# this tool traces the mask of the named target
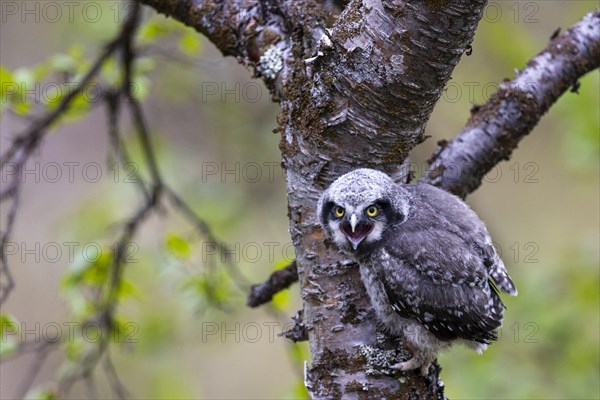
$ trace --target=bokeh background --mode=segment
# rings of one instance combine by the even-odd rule
[[[566,93],[508,160],[500,164],[467,200],[487,224],[519,291],[518,298],[504,298],[508,309],[501,337],[482,357],[458,347],[440,356],[447,396],[452,399],[592,399],[600,398],[599,311],[600,79],[597,70],[582,79],[579,93]],[[163,175],[213,228],[217,236],[230,244],[240,272],[248,282],[259,282],[294,257],[288,232],[285,184],[279,165],[278,135],[272,133],[277,111],[262,83],[230,57],[224,58],[205,38],[149,11],[139,40],[145,51],[136,82],[143,98]],[[130,323],[131,343],[113,348],[117,371],[134,398],[280,399],[306,397],[302,387],[303,360],[310,359],[306,344],[291,344],[276,336],[301,306],[297,286],[277,296],[273,305],[258,310],[245,308],[244,282],[233,281],[219,260],[209,259],[210,250],[185,219],[168,210],[148,221],[135,241],[137,247],[125,274],[133,289],[119,309],[120,320]],[[132,212],[140,199],[125,167],[109,159],[105,109],[96,103],[88,111],[50,132],[37,156],[29,162],[14,239],[16,247],[10,259],[17,286],[1,312],[11,314],[30,332],[28,338],[43,337],[45,327],[73,322],[78,297],[65,288],[65,275],[77,267],[84,250],[93,245],[109,246],[120,222]],[[418,175],[440,139],[451,139],[467,121],[471,105],[484,103],[503,78],[509,78],[543,47],[557,27],[567,28],[598,5],[598,1],[491,1],[473,43],[473,55],[464,56],[426,128],[431,138],[416,149],[412,159]],[[81,2],[70,16],[65,2],[56,2],[63,14],[59,17],[41,1],[2,2],[2,23],[0,29],[0,63],[13,81],[34,85],[41,67],[54,69],[40,80],[42,85],[66,79],[55,72],[61,65],[92,60],[102,43],[113,36],[124,16],[124,4],[114,1]],[[31,354],[0,364],[0,395],[4,400],[16,397],[24,375],[36,361]],[[0,145],[4,151],[12,136],[28,125],[22,114],[40,112],[18,104],[15,111],[2,110]],[[52,386],[62,367],[65,356],[58,350],[48,357],[33,385],[36,390]],[[146,174],[132,130],[125,119],[125,135],[141,174]],[[34,87],[32,95],[46,101],[52,94],[50,86]],[[108,396],[107,380],[98,372],[100,395]],[[14,334],[0,343],[5,348],[25,338]],[[80,384],[71,392],[74,398],[85,396],[85,388]],[[17,15],[7,11],[6,3],[16,3]],[[68,253],[68,242],[75,242],[73,260]],[[217,284],[207,291],[206,274]],[[55,182],[53,169],[58,164],[61,177]],[[116,72],[107,67],[103,76],[107,79]],[[3,108],[10,102],[3,91]],[[3,186],[11,178],[2,175]],[[91,2],[99,8],[84,8]]]

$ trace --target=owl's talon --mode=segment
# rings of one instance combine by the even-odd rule
[[[404,372],[419,369],[422,376],[426,376],[428,375],[430,363],[425,364],[427,365],[422,365],[416,357],[409,359],[409,360],[397,363],[388,367],[391,369],[402,371]]]

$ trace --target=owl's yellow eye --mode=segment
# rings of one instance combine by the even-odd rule
[[[373,217],[377,216],[379,211],[377,207],[373,205],[367,208],[367,214],[369,217]]]
[[[345,212],[345,210],[339,206],[335,208],[334,211],[335,216],[340,218],[344,216]]]

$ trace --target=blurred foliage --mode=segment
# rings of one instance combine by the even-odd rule
[[[559,126],[557,128],[562,134],[562,158],[571,172],[586,176],[591,179],[596,178],[600,171],[600,166],[598,162],[600,158],[600,142],[598,136],[600,129],[600,118],[594,106],[600,104],[600,74],[596,72],[590,74],[579,82],[580,86],[576,93],[572,92],[562,97],[552,110],[556,115]]]
[[[17,338],[12,336],[20,333],[20,327],[19,323],[13,315],[6,313],[0,313],[0,358],[4,358],[13,354],[17,348],[18,343]]]
[[[260,311],[244,308],[244,293],[223,261],[185,219],[166,213],[153,219],[136,241],[138,248],[128,266],[116,299],[120,304],[111,337],[122,352],[115,354],[117,370],[130,390],[139,398],[308,398],[302,380],[304,360],[311,360],[307,343],[291,344],[271,334],[284,331],[289,316],[301,307],[298,287],[276,294],[271,305]],[[152,125],[152,136],[163,175],[210,225],[217,236],[234,246],[237,268],[250,281],[262,281],[271,271],[288,265],[290,256],[282,251],[289,242],[285,186],[279,163],[278,137],[271,134],[277,111],[266,90],[232,59],[226,60],[201,35],[177,22],[149,13],[136,38],[143,55],[136,61],[134,75],[136,95],[145,102]],[[542,159],[560,170],[552,184],[592,195],[583,206],[581,234],[554,232],[553,241],[542,243],[543,265],[527,266],[506,260],[517,281],[519,298],[505,298],[508,309],[500,340],[482,356],[458,347],[440,356],[447,397],[459,399],[596,398],[600,396],[598,229],[598,197],[585,187],[598,187],[600,75],[593,73],[582,79],[579,94],[566,93],[523,146],[540,136],[553,146],[516,151],[545,152]],[[110,245],[117,224],[140,202],[127,178],[132,170],[114,163],[110,175],[86,194],[86,199],[63,213],[52,233],[63,238],[98,243],[102,251],[96,258],[75,260],[65,271],[60,290],[69,310],[66,320],[87,321],[107,299],[101,296],[111,258]],[[104,17],[95,24],[78,19],[70,26],[53,25],[56,46],[39,52],[45,59],[31,66],[0,67],[0,83],[10,82],[13,86],[0,85],[2,115],[32,116],[54,108],[72,83],[81,79],[102,42],[112,38],[125,9],[121,3],[101,2]],[[548,5],[531,2],[492,2],[502,13],[484,18],[476,37],[473,56],[464,58],[454,74],[453,83],[498,83],[544,47],[558,20],[567,27],[591,8],[588,1]],[[487,93],[477,90],[474,98],[463,95],[456,101],[442,98],[428,127],[433,137],[420,150],[426,159],[438,139],[451,138],[467,120],[471,103],[485,103]],[[75,373],[82,360],[92,356],[99,349],[79,334],[65,345],[64,363],[57,373],[62,377]],[[61,123],[87,122],[96,104],[80,95]],[[125,143],[137,174],[147,177],[140,148],[130,131],[125,130]],[[107,61],[96,84],[105,89],[122,82],[115,59]],[[1,314],[2,355],[11,353],[16,341],[4,340],[6,328],[19,324],[13,315]],[[39,83],[56,84],[39,103],[25,94],[23,89]],[[258,259],[241,254],[244,244],[257,244],[264,254]],[[253,182],[243,170],[252,163],[261,167],[261,179]],[[566,210],[549,210],[535,203],[540,210],[561,221]],[[37,388],[28,398],[53,399],[51,392]],[[531,189],[513,185],[503,201]],[[531,212],[514,203],[511,212],[524,218]],[[496,203],[479,206],[494,215]],[[527,226],[533,233],[547,230],[546,226]],[[254,342],[251,329],[259,329],[260,339]],[[542,8],[535,17],[528,3]],[[503,225],[502,216],[494,216],[496,225]]]
[[[27,400],[28,399],[35,400],[56,400],[58,399],[54,393],[50,390],[38,388],[36,388],[26,395]]]

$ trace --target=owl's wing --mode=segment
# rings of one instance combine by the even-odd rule
[[[465,339],[487,344],[497,338],[495,331],[501,324],[504,306],[490,277],[489,264],[493,262],[493,249],[487,249],[478,231],[458,226],[429,208],[421,208],[397,229],[392,230],[381,250],[383,255],[381,262],[387,263],[386,273],[378,277],[382,284],[393,308],[400,316],[415,319],[421,323],[440,340]]]
[[[427,184],[405,186],[411,193],[415,202],[418,206],[408,224],[408,230],[419,233],[424,240],[429,240],[440,250],[430,249],[434,256],[447,254],[449,248],[453,253],[449,256],[453,256],[460,261],[463,257],[476,259],[464,264],[450,259],[444,269],[445,274],[452,273],[454,277],[463,277],[468,280],[474,272],[477,280],[481,281],[489,275],[498,288],[516,297],[517,290],[496,250],[493,245],[485,225],[473,211],[459,198],[443,190]],[[481,270],[479,261],[483,261],[484,270]]]
[[[486,344],[497,339],[496,330],[501,324],[504,306],[493,286],[489,285],[487,290],[477,287],[434,284],[426,278],[415,276],[409,284],[400,284],[386,274],[379,277],[394,311],[403,318],[414,319],[418,321],[440,340],[464,339]]]

